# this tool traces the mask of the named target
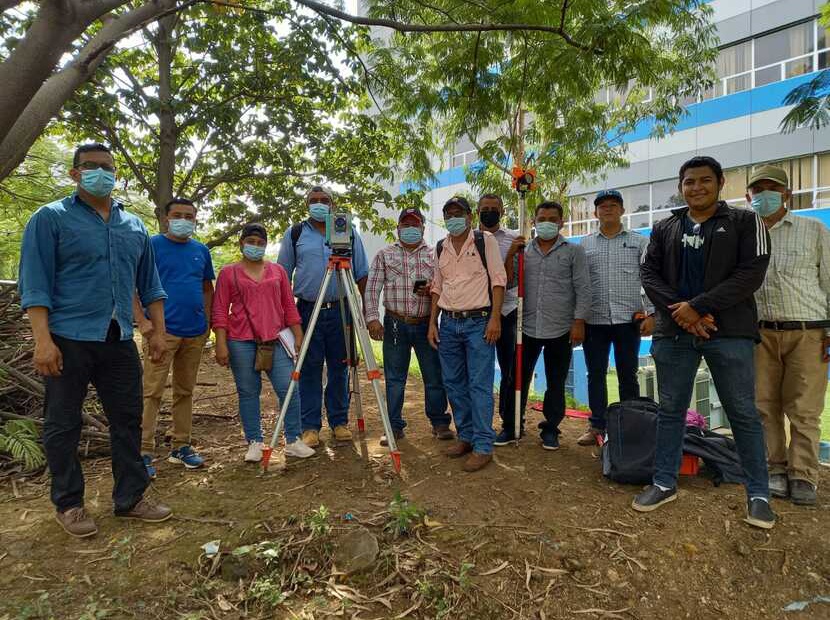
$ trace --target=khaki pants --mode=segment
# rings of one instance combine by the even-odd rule
[[[190,444],[192,425],[192,394],[195,386],[202,353],[207,337],[207,333],[191,338],[182,338],[167,334],[167,350],[161,363],[155,364],[150,360],[147,339],[143,341],[144,363],[143,390],[142,453],[151,453],[155,448],[155,435],[160,404],[172,364],[172,388],[173,392],[172,411],[173,424],[172,441],[174,449]]]
[[[786,474],[792,479],[800,479],[818,485],[820,422],[828,380],[828,364],[821,361],[823,329],[779,331],[760,329],[762,341],[755,351],[756,383],[756,401],[765,429],[770,474]],[[790,440],[788,448],[785,418],[790,421]]]

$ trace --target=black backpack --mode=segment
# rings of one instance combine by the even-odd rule
[[[476,248],[488,279],[488,293],[492,302],[492,288],[490,276],[488,268],[485,250],[485,238],[482,231],[473,229],[474,239],[474,244]],[[436,245],[436,269],[437,267],[437,263],[443,251],[445,238],[438,241]],[[293,238],[293,229],[292,231],[292,240]]]
[[[722,482],[742,484],[745,482],[745,474],[738,455],[736,445],[733,438],[710,431],[687,425],[683,445],[683,453],[697,456],[703,460],[707,470],[711,473],[713,484],[718,487]]]
[[[630,484],[648,484],[652,482],[656,444],[657,417],[658,405],[653,399],[641,397],[611,404],[606,412],[606,439],[601,451],[603,475],[616,482]]]

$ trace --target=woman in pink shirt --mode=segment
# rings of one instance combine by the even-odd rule
[[[263,439],[260,410],[261,372],[255,369],[256,341],[275,341],[286,326],[293,333],[297,353],[303,338],[301,322],[287,274],[282,266],[263,259],[267,243],[267,232],[261,224],[249,223],[243,228],[240,239],[242,258],[239,262],[225,266],[218,276],[212,311],[212,326],[216,336],[216,361],[223,366],[230,366],[236,383],[239,405],[239,414],[246,439],[249,445],[245,458],[246,462],[258,462],[262,459]],[[304,458],[314,455],[314,450],[302,443],[299,393],[295,391],[285,418],[285,455]],[[295,362],[278,340],[274,347],[272,368],[268,375],[272,385],[281,402],[285,399]]]

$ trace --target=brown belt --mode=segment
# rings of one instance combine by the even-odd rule
[[[392,318],[400,322],[407,324],[414,325],[426,323],[428,322],[430,318],[429,315],[421,317],[408,317],[394,312],[386,308],[385,313]]]

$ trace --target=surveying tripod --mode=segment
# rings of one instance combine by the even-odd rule
[[[380,382],[381,374],[375,358],[360,302],[359,294],[352,270],[350,251],[334,250],[329,259],[327,268],[308,325],[285,398],[273,432],[270,444],[263,450],[262,469],[267,472],[269,460],[278,440],[290,401],[297,389],[302,368],[323,303],[326,292],[333,275],[336,279],[346,348],[346,353],[350,376],[353,382],[353,392],[357,397],[358,429],[361,433],[365,431],[357,369],[357,357],[353,352],[353,345],[346,319],[345,303],[347,303],[351,314],[356,336],[365,360],[368,378],[373,389],[395,471],[399,473],[401,466],[401,455],[397,448],[394,435],[389,418],[384,394]]]

